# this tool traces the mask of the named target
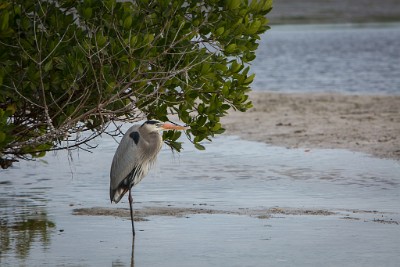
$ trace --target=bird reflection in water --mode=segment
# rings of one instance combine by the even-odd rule
[[[130,263],[130,267],[134,267],[135,266],[134,259],[134,254],[135,240],[135,236],[133,236],[132,241],[131,256]],[[122,262],[119,260],[117,260],[112,262],[112,267],[125,267],[128,265],[126,265]]]
[[[132,243],[131,258],[131,267],[134,267],[134,253],[135,241],[135,237],[134,235],[132,239]]]

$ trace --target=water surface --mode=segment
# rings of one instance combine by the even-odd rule
[[[400,23],[378,23],[376,24],[346,24],[324,25],[298,25],[274,26],[263,35],[255,60],[252,65],[252,70],[257,74],[252,88],[261,91],[298,92],[327,92],[377,94],[400,94],[400,48],[399,44],[400,36]]]
[[[92,154],[84,152],[73,154],[72,162],[64,152],[46,156],[45,162],[22,162],[2,172],[0,178],[1,266],[131,266],[133,261],[135,266],[318,266],[322,265],[331,266],[396,266],[400,259],[400,205],[400,165],[397,161],[380,159],[344,150],[302,150],[273,147],[261,143],[245,141],[235,137],[221,137],[206,146],[206,151],[197,151],[187,143],[182,154],[172,154],[166,147],[162,150],[156,167],[134,190],[135,208],[160,207],[204,208],[227,211],[241,211],[237,213],[189,214],[181,217],[167,216],[149,216],[147,221],[136,222],[137,233],[133,255],[130,223],[127,218],[108,216],[77,216],[72,214],[74,209],[100,207],[112,209],[129,207],[126,197],[118,205],[110,204],[108,195],[109,167],[116,145],[111,138],[99,139],[99,148]],[[317,214],[313,215],[279,212],[263,219],[245,212],[270,208],[280,210],[330,210],[331,215]]]

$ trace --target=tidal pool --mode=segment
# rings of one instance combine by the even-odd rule
[[[0,266],[322,266],[397,266],[400,258],[400,165],[398,161],[381,159],[344,150],[320,150],[289,149],[223,136],[206,145],[206,151],[198,151],[185,143],[183,153],[175,154],[164,146],[154,170],[134,189],[137,231],[133,250],[127,198],[116,205],[109,202],[109,168],[117,144],[110,138],[105,137],[98,140],[99,147],[91,153],[83,152],[72,154],[72,158],[62,151],[35,162],[21,162],[9,169],[0,171]]]

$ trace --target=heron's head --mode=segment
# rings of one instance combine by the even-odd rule
[[[144,127],[147,131],[152,132],[156,131],[169,130],[183,130],[187,129],[186,127],[182,126],[172,123],[167,122],[163,122],[156,120],[149,120],[145,122],[144,122],[141,127]]]

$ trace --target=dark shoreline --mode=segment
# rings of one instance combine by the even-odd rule
[[[303,1],[289,0],[277,0],[273,2],[273,9],[267,16],[271,25],[294,24],[320,24],[343,23],[396,22],[400,22],[400,4],[395,0],[384,0],[380,1],[364,0],[343,1],[327,0],[322,3],[318,0],[307,0]]]

